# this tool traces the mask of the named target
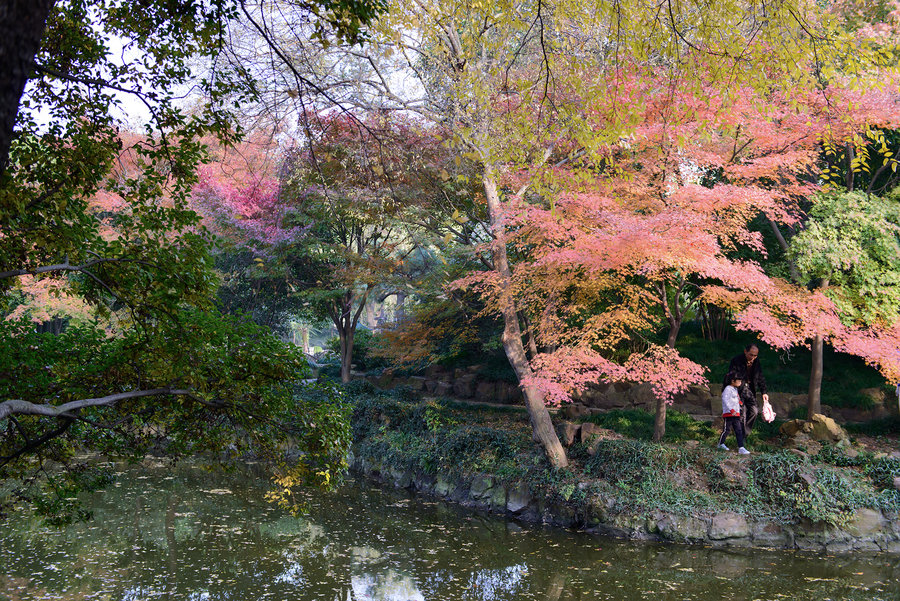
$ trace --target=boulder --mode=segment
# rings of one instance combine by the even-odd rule
[[[461,376],[456,378],[453,383],[453,391],[454,395],[460,398],[467,399],[474,396],[475,388],[475,379],[477,377],[473,374],[464,374]]]
[[[632,387],[628,392],[627,399],[633,406],[648,408],[655,407],[656,403],[656,398],[654,394],[650,383],[642,383]]]
[[[801,420],[791,420],[781,425],[781,433],[789,438],[794,438],[799,443],[804,434],[807,439],[816,441],[837,443],[837,442],[850,440],[847,434],[833,419],[821,414],[814,414],[811,419],[805,421]]]
[[[471,496],[473,499],[478,500],[490,498],[492,489],[494,485],[494,480],[491,475],[479,474],[472,479],[470,490]]]
[[[580,441],[586,443],[590,442],[594,437],[601,436],[608,431],[598,425],[590,422],[586,422],[581,425],[579,433]]]
[[[525,483],[521,483],[507,492],[506,508],[510,513],[519,514],[528,508],[532,501],[532,498]]]
[[[860,395],[867,396],[877,405],[884,405],[886,401],[887,396],[884,387],[877,387],[875,388],[868,388],[860,390],[859,393]]]
[[[681,516],[667,513],[656,521],[656,530],[667,539],[678,541],[700,541],[706,538],[709,526],[708,522],[695,517],[687,516]]]
[[[413,391],[420,391],[425,388],[426,378],[419,376],[410,376],[407,381],[406,385],[410,387]]]
[[[496,402],[496,392],[497,386],[496,382],[481,381],[476,384],[474,395],[475,399],[482,402]]]
[[[424,387],[427,393],[434,394],[436,388],[438,384],[437,380],[430,379],[426,379],[424,383]]]
[[[579,431],[581,428],[581,424],[578,424],[567,421],[566,422],[562,422],[557,425],[557,433],[561,443],[567,447],[572,445],[575,441]]]
[[[441,381],[437,383],[433,393],[437,396],[442,397],[451,396],[453,392],[453,386],[449,382]]]
[[[746,518],[742,515],[732,512],[722,512],[714,515],[709,528],[709,538],[713,540],[723,540],[737,538],[743,538],[750,535],[750,529]]]
[[[900,477],[897,477],[893,478],[893,486],[896,490],[900,491]]]
[[[560,412],[566,419],[572,420],[589,415],[590,413],[587,407],[579,403],[571,403],[563,406]]]
[[[749,478],[746,472],[746,466],[744,462],[737,458],[729,458],[718,465],[718,475],[733,488],[738,488],[745,489],[749,484]]]
[[[811,419],[806,423],[812,423],[812,427],[809,433],[810,437],[818,441],[831,442],[835,443],[841,441],[845,441],[849,440],[847,433],[833,419],[820,414],[814,414]]]
[[[877,510],[866,508],[861,508],[856,510],[848,526],[848,530],[854,535],[864,537],[871,537],[884,531],[885,519],[883,514]]]
[[[505,404],[517,404],[523,400],[522,390],[516,384],[504,382],[497,382],[497,386],[496,389],[497,393],[495,402]]]

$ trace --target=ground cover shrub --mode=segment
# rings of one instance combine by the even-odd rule
[[[652,439],[654,415],[646,411],[635,409],[618,409],[589,416],[581,420],[590,422],[632,438],[648,441]],[[666,417],[666,442],[678,442],[688,440],[710,441],[719,435],[709,424],[693,419],[689,414],[674,410],[668,410]]]
[[[688,516],[696,511],[719,507],[718,503],[707,493],[690,482],[684,482],[683,475],[695,473],[701,456],[700,451],[635,440],[602,440],[595,443],[595,452],[584,464],[584,471],[589,476],[606,480],[616,489],[619,507],[637,509],[661,509]]]

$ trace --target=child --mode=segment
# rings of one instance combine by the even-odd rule
[[[723,391],[722,395],[723,417],[725,423],[724,427],[724,431],[720,438],[718,448],[728,451],[730,449],[724,444],[730,430],[734,431],[738,446],[738,453],[744,455],[751,454],[748,450],[744,448],[744,431],[741,419],[742,404],[739,397],[738,389],[742,383],[739,375],[731,371],[725,380],[731,383]]]

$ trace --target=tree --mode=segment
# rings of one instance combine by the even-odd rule
[[[841,338],[855,336],[854,327],[889,334],[900,322],[900,204],[894,199],[883,199],[858,192],[824,194],[818,198],[809,213],[806,227],[792,238],[790,244],[791,255],[804,279],[818,281],[817,287],[832,301],[841,327],[830,333],[839,349],[842,345]],[[814,359],[808,399],[808,416],[821,412],[822,347],[828,333],[819,331],[813,336]],[[891,364],[879,357],[874,361],[887,367]],[[870,349],[863,356],[872,360],[875,356]],[[893,372],[900,364],[900,357],[895,357]]]
[[[243,319],[222,318],[210,304],[215,282],[208,253],[209,238],[186,201],[205,153],[201,138],[208,135],[227,144],[239,138],[240,127],[222,101],[254,94],[254,84],[241,71],[212,70],[212,77],[198,77],[191,65],[198,60],[213,64],[221,56],[228,25],[240,6],[234,2],[133,2],[76,0],[72,2],[7,3],[0,13],[0,55],[9,66],[0,84],[0,279],[5,297],[16,280],[29,275],[82,298],[96,310],[100,325],[78,326],[59,339],[36,335],[30,322],[7,322],[0,333],[2,453],[2,476],[21,475],[36,465],[44,476],[43,463],[27,461],[33,454],[63,462],[84,447],[128,453],[131,442],[143,440],[134,450],[145,451],[157,437],[170,442],[170,452],[240,450],[250,441],[260,452],[277,451],[272,439],[292,433],[311,445],[309,457],[283,472],[285,483],[326,480],[341,467],[346,436],[312,437],[323,423],[343,424],[338,399],[319,404],[327,416],[293,415],[286,409],[304,401],[288,383],[304,374],[301,358]],[[329,30],[333,20],[342,39],[354,39],[370,16],[371,4],[322,2],[302,5],[323,17],[315,26]],[[149,114],[139,135],[124,135],[114,111],[122,105],[121,94],[131,95]],[[205,99],[189,110],[178,96],[192,85]],[[112,39],[121,42],[122,52],[112,52]],[[77,478],[75,469],[62,477]]]
[[[587,5],[578,2],[496,3],[467,1],[392,3],[373,29],[371,40],[364,48],[335,47],[317,84],[341,108],[411,112],[452,133],[450,144],[461,157],[477,163],[493,240],[489,247],[492,273],[467,282],[482,281],[504,323],[503,346],[522,386],[536,439],[543,445],[553,466],[567,463],[545,406],[547,392],[526,349],[527,316],[516,300],[515,264],[509,253],[516,213],[534,202],[553,202],[558,198],[603,180],[617,169],[618,151],[643,122],[647,99],[663,99],[665,106],[646,126],[672,132],[674,153],[691,144],[679,128],[698,121],[697,112],[727,119],[728,109],[749,89],[762,104],[773,93],[800,107],[825,77],[879,63],[884,57],[852,34],[838,29],[830,15],[807,3],[724,5],[667,2],[660,11],[620,2]],[[587,372],[615,377],[667,373],[638,360],[629,368],[569,349],[569,359],[588,362]],[[277,36],[266,37],[287,71],[297,77],[305,61],[294,61]],[[647,361],[662,366],[671,353],[657,353]],[[718,129],[720,123],[707,122],[711,127],[693,127],[693,132]],[[848,66],[843,59],[851,54],[860,60]],[[583,169],[562,169],[579,161]],[[558,358],[568,349],[556,349]]]

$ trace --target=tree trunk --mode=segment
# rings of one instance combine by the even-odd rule
[[[483,183],[487,199],[488,210],[494,237],[492,252],[494,267],[499,276],[500,300],[500,307],[504,323],[502,342],[507,357],[520,382],[532,373],[524,348],[520,326],[513,296],[511,272],[508,261],[505,239],[505,227],[501,222],[501,206],[496,182],[492,170],[486,164],[483,179]],[[534,386],[524,386],[523,391],[535,441],[541,444],[551,464],[555,467],[564,467],[568,465],[567,457],[554,428],[549,412],[544,402],[544,393]]]
[[[813,337],[811,346],[812,358],[808,392],[807,415],[807,419],[811,419],[814,414],[821,413],[821,388],[824,368],[823,361],[824,340],[822,335],[818,334]],[[820,283],[818,288],[823,289],[827,287],[829,283],[829,278],[824,278]]]
[[[656,406],[656,410],[654,422],[654,426],[653,441],[660,441],[665,437],[667,406],[666,401],[657,397]],[[670,348],[674,349],[675,344],[682,320],[673,318],[667,338],[666,346]]]
[[[348,383],[351,379],[352,354],[354,341],[354,330],[346,327],[339,327],[340,350],[341,356],[341,379],[342,383]]]
[[[9,152],[20,102],[45,30],[47,18],[54,3],[52,0],[4,0],[0,5],[0,63],[4,68],[4,74],[0,81],[0,175],[4,172],[8,162]]]
[[[807,419],[811,419],[814,414],[821,413],[821,388],[823,373],[823,350],[824,344],[822,335],[817,335],[813,338],[811,347],[812,353],[812,364],[809,383],[807,410]]]

